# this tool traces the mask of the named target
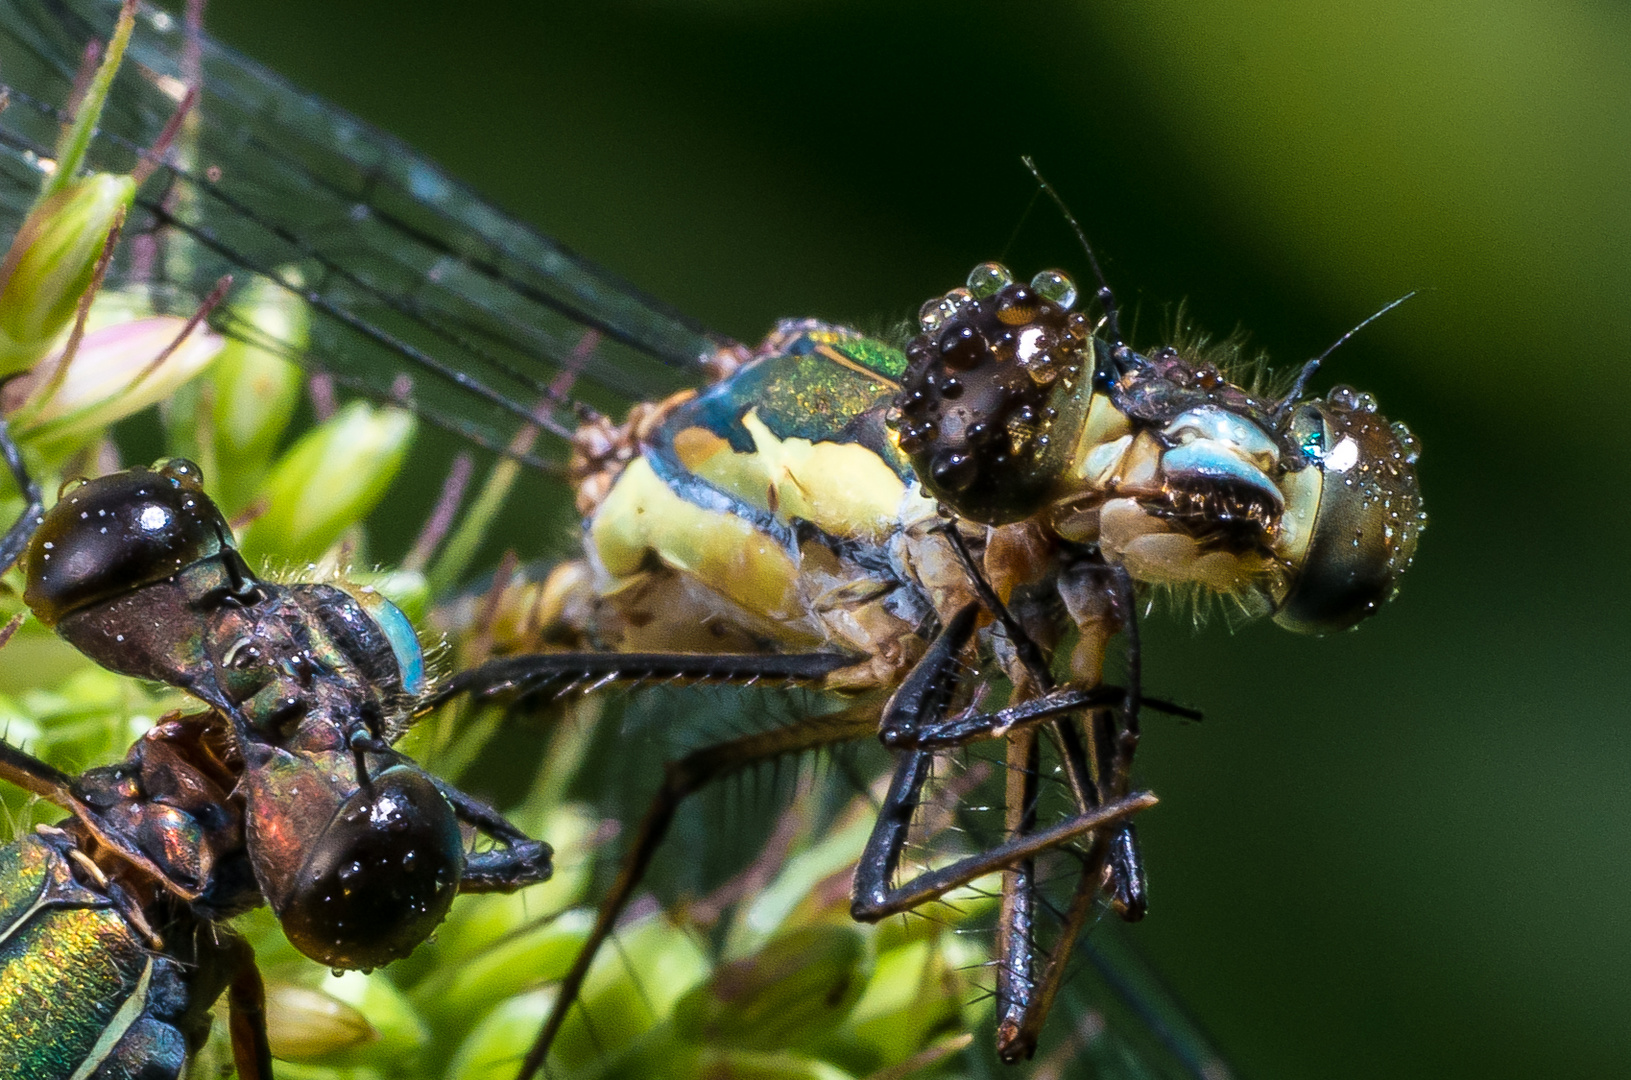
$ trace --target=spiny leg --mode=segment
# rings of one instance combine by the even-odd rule
[[[884,743],[901,750],[896,773],[856,874],[852,916],[867,921],[917,906],[994,869],[1004,872],[997,936],[997,1048],[1004,1060],[1015,1061],[1034,1052],[1036,1036],[1056,994],[1072,946],[1103,883],[1105,855],[1111,845],[1097,825],[1112,819],[1098,802],[1098,786],[1087,787],[1095,804],[1045,831],[1035,829],[1041,776],[1037,729],[1061,715],[1122,700],[1126,693],[1118,688],[1054,691],[993,713],[970,713],[948,720],[942,718],[954,696],[959,672],[958,656],[972,634],[978,605],[970,604],[951,619],[889,703],[879,729]],[[892,888],[888,884],[896,869],[933,759],[925,745],[944,747],[997,736],[1006,737],[1009,770],[1005,800],[1008,843]],[[1093,831],[1093,855],[1040,981],[1034,979],[1037,894],[1035,855]],[[1089,772],[1084,748],[1079,740],[1062,744],[1069,766],[1084,776]]]
[[[1118,609],[1124,643],[1125,697],[1117,714],[1100,711],[1093,716],[1097,737],[1093,741],[1101,756],[1097,772],[1112,797],[1123,794],[1131,787],[1131,770],[1140,735],[1140,718],[1143,701],[1141,648],[1133,580],[1125,567],[1112,563],[1105,568],[1110,577],[1112,604]],[[1115,909],[1122,919],[1130,922],[1142,919],[1148,908],[1147,881],[1133,823],[1129,823],[1110,840],[1108,859],[1113,870],[1112,883]]]
[[[933,756],[922,751],[902,753],[878,821],[857,868],[851,913],[858,921],[871,922],[914,909],[978,878],[1123,821],[1158,802],[1150,792],[1138,792],[1034,832],[1016,836],[1000,844],[936,870],[924,872],[896,887],[887,885],[899,863],[908,826],[930,772]]]
[[[468,693],[477,696],[513,695],[519,697],[588,682],[594,683],[669,680],[704,682],[783,681],[812,682],[864,658],[839,653],[761,654],[566,652],[528,654],[491,661],[461,673],[446,681],[416,707],[416,714],[426,713],[451,699]]]
[[[998,1030],[997,1049],[1000,1059],[1009,1064],[1033,1057],[1042,1027],[1062,984],[1068,961],[1093,912],[1096,900],[1103,887],[1112,846],[1124,832],[1119,830],[1107,837],[1102,833],[1096,835],[1088,853],[1082,860],[1081,872],[1061,924],[1057,942],[1051,951],[1041,977],[1027,985],[1028,996],[1023,1006],[1013,1005],[1005,1007]]]
[[[1136,628],[1131,622],[1131,582],[1123,568],[1110,569],[1117,592],[1112,593],[1115,603],[1124,610],[1123,625],[1133,627],[1128,638],[1128,685],[1124,695],[1124,710],[1129,710],[1122,733],[1131,732],[1131,737],[1114,739],[1115,769],[1103,767],[1111,752],[1095,737],[1092,757],[1099,768],[1088,771],[1089,753],[1076,722],[1067,719],[1049,723],[1048,730],[1059,751],[1079,813],[1086,813],[1110,797],[1125,794],[1130,773],[1132,752],[1137,742],[1137,711],[1141,698]],[[940,528],[980,601],[1003,628],[1039,695],[1051,692],[1055,684],[1041,647],[1035,642],[992,589],[953,523]],[[1130,922],[1142,918],[1147,908],[1147,887],[1131,823],[1113,846],[1114,886],[1118,912]],[[1124,597],[1120,590],[1124,581],[1126,587]]]
[[[947,892],[990,872],[1019,865],[1023,860],[1125,818],[1155,803],[1153,796],[1143,792],[1104,806],[1093,807],[1045,829],[1014,835],[1001,844],[895,886],[889,884],[898,866],[923,787],[931,772],[934,754],[923,750],[899,750],[895,772],[856,871],[851,913],[859,921],[872,922],[940,898]],[[887,705],[880,729],[909,741],[910,732],[942,718],[955,693],[959,663],[956,657],[971,634],[978,611],[972,603],[953,616]]]
[[[625,854],[613,886],[601,903],[592,929],[565,976],[544,1025],[521,1067],[517,1080],[530,1080],[540,1069],[596,957],[643,878],[682,801],[708,784],[763,762],[869,736],[877,730],[870,709],[859,708],[822,716],[806,718],[780,728],[704,747],[665,765],[663,784],[653,798]]]
[[[72,810],[74,777],[0,739],[0,778],[64,809]]]
[[[946,750],[1030,728],[1056,717],[1089,709],[1102,711],[1124,699],[1126,689],[1113,685],[1102,684],[1090,689],[1065,688],[993,711],[970,711],[915,727],[886,727],[880,734],[880,741],[890,749]],[[1142,703],[1145,708],[1193,721],[1204,719],[1200,711],[1159,698],[1143,698]]]
[[[1034,942],[1037,890],[1035,859],[1024,859],[1005,870],[997,925],[996,966],[997,1041],[999,1048],[1011,1041],[1011,1032],[1030,1010],[1034,985]],[[1008,767],[1005,784],[1005,835],[1016,836],[1035,832],[1040,791],[1040,745],[1033,727],[1012,734],[1004,741]]]

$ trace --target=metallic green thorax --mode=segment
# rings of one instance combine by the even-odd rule
[[[190,1005],[183,969],[175,960],[152,953],[108,898],[74,880],[67,857],[49,840],[34,834],[0,850],[0,1075],[10,1080],[61,1080],[90,1075],[177,1077],[186,1059],[187,1041],[177,1024]]]
[[[738,454],[754,450],[754,441],[741,420],[751,409],[777,437],[806,439],[813,443],[857,443],[877,454],[904,480],[914,480],[912,468],[884,427],[883,416],[908,362],[903,353],[889,345],[849,329],[809,320],[783,323],[764,345],[767,354],[673,412],[658,439],[666,443],[677,431],[701,426],[727,440]]]

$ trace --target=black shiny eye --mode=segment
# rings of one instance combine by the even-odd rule
[[[456,892],[465,859],[458,824],[449,805],[427,777],[415,767],[396,766],[384,771],[342,804],[324,829],[306,844],[281,849],[255,831],[251,834],[262,884],[289,940],[305,955],[339,969],[371,969],[408,955],[444,920]],[[278,812],[266,806],[252,809],[252,822],[268,820]],[[296,870],[289,864],[303,855],[304,863]]]
[[[938,303],[930,305],[924,332],[905,349],[910,362],[892,406],[893,428],[925,492],[967,520],[998,524],[1021,520],[1037,512],[1051,496],[1067,462],[1059,448],[1074,445],[1065,437],[1085,416],[1086,396],[1076,393],[1086,347],[1081,336],[1068,335],[1070,313],[1031,286],[1009,283],[992,292],[984,291],[989,272],[982,268],[979,289],[972,286],[946,315]]]
[[[21,560],[28,582],[24,600],[46,626],[53,626],[71,612],[164,579],[231,546],[231,530],[217,508],[203,493],[198,466],[177,458],[158,470],[134,469],[83,483],[65,492],[57,504],[45,514]]]

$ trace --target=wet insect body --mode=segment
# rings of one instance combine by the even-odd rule
[[[1053,714],[954,712],[956,665],[982,606],[993,617],[985,648],[1015,686],[1014,707],[1057,700],[1062,712],[1102,685],[1106,646],[1130,624],[1134,584],[1205,588],[1301,632],[1347,629],[1394,593],[1423,523],[1411,433],[1382,419],[1369,399],[1341,386],[1324,399],[1277,399],[1246,393],[1210,365],[1165,349],[1146,357],[1094,333],[1068,279],[1054,271],[1020,285],[998,264],[981,264],[967,286],[925,306],[922,333],[901,352],[838,326],[785,323],[747,363],[707,389],[636,409],[627,424],[593,423],[578,433],[575,464],[586,557],[558,568],[543,588],[543,638],[574,641],[585,653],[505,661],[461,676],[455,684],[523,687],[574,670],[614,673],[755,673],[754,651],[860,657],[822,676],[827,688],[873,697],[878,736],[900,753],[897,775],[857,877],[853,914],[868,921],[918,905],[968,878],[935,873],[895,886],[906,822],[918,803],[932,752],[1033,724]],[[1083,836],[1098,807],[1126,798],[1137,698],[1125,702],[1119,732],[1073,719],[1049,720],[1083,817],[1054,826],[1048,845]],[[1033,970],[1028,944],[1012,940],[999,967],[1000,1053],[1011,1059],[1028,1056],[1048,1000],[1048,977]],[[1126,916],[1141,915],[1143,886],[1130,826],[1120,826],[1110,852],[1112,888]],[[1005,846],[960,868],[968,874],[1024,861]],[[1011,872],[1006,902],[1011,910],[1034,903]],[[717,667],[691,655],[735,652]],[[619,667],[604,651],[643,654]],[[733,760],[789,748],[770,743]],[[1011,846],[1035,827],[1013,825]],[[1069,640],[1068,659],[1047,654]]]
[[[570,474],[584,523],[584,555],[552,572],[538,601],[547,653],[510,657],[456,677],[420,707],[466,692],[535,691],[573,682],[672,677],[794,680],[848,696],[850,707],[695,752],[671,768],[525,1071],[533,1071],[680,800],[706,782],[767,759],[861,737],[879,737],[897,753],[895,777],[857,876],[853,911],[863,919],[913,909],[978,875],[1004,872],[998,946],[999,1051],[1011,1061],[1029,1055],[1073,942],[1106,886],[1124,914],[1140,914],[1144,890],[1130,816],[1153,801],[1130,785],[1140,703],[1136,648],[1129,648],[1127,687],[1103,687],[1104,654],[1117,634],[1131,635],[1138,587],[1205,588],[1298,630],[1339,630],[1377,609],[1408,564],[1422,520],[1409,433],[1380,419],[1368,397],[1340,387],[1325,398],[1250,394],[1208,363],[1167,348],[1142,356],[1122,342],[1107,287],[1102,321],[1076,309],[1070,280],[1050,271],[1023,285],[992,263],[924,310],[920,335],[901,349],[830,324],[786,323],[754,351],[712,336],[476,201],[404,149],[203,41],[204,126],[194,153],[218,175],[168,168],[166,196],[137,199],[148,230],[191,251],[163,292],[195,290],[226,268],[298,293],[315,314],[314,339],[286,350],[361,391],[407,398],[426,415],[475,441],[547,465],[514,436],[538,426],[571,446]],[[902,852],[937,753],[999,737],[1010,769],[1005,837],[987,849],[899,882]],[[105,124],[101,149],[114,158],[148,142],[185,51],[172,25],[156,19],[123,125]],[[1037,952],[1036,858],[1058,850],[1080,856],[1056,946]],[[65,78],[75,21],[51,22],[16,12],[32,57]],[[585,393],[650,399],[622,420],[591,418],[558,391],[566,372]],[[1058,755],[1071,810],[1046,822],[1035,811],[1043,749]],[[664,397],[640,353],[709,377],[705,388]],[[1009,689],[1005,708],[983,707],[998,672]],[[137,669],[104,641],[95,655],[120,671]],[[284,344],[223,316],[222,328]],[[93,27],[103,8],[84,0]]]
[[[406,617],[381,597],[325,584],[273,585],[249,573],[193,465],[175,460],[158,471],[138,469],[83,483],[41,518],[23,557],[31,609],[71,643],[112,670],[178,686],[212,707],[206,712],[162,719],[119,763],[72,777],[0,743],[0,774],[74,814],[0,851],[0,1073],[37,1080],[124,1076],[176,1078],[208,1030],[208,1009],[228,987],[235,1057],[241,1078],[271,1077],[260,988],[251,951],[223,921],[265,902],[302,953],[338,969],[372,968],[409,954],[443,920],[457,892],[513,890],[550,876],[550,849],[390,748],[424,683],[423,658]],[[491,851],[467,854],[459,827],[463,821],[501,842]]]

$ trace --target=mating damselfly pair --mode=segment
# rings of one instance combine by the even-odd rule
[[[536,1068],[562,1024],[680,801],[703,784],[786,757],[880,735],[895,761],[875,819],[834,869],[847,911],[867,921],[906,911],[994,925],[986,972],[1003,1059],[1030,1057],[1078,936],[1107,903],[1128,918],[1143,913],[1145,884],[1132,818],[1154,802],[1131,784],[1140,715],[1143,699],[1134,629],[1141,588],[1207,589],[1302,630],[1349,627],[1391,595],[1422,523],[1412,440],[1351,389],[1304,400],[1307,373],[1279,395],[1233,385],[1211,360],[1165,348],[1143,356],[1124,343],[1108,287],[1084,305],[1070,277],[1046,271],[1024,284],[992,262],[925,307],[912,340],[884,341],[822,322],[787,322],[754,349],[709,334],[477,200],[396,143],[291,90],[159,12],[142,12],[84,167],[144,175],[89,311],[34,333],[43,348],[79,331],[88,355],[119,316],[188,318],[214,293],[207,321],[261,358],[299,360],[345,390],[401,405],[513,460],[566,474],[584,523],[584,554],[527,583],[500,578],[452,634],[475,650],[512,652],[418,691],[398,616],[356,612],[342,589],[303,606],[254,577],[215,514],[174,551],[188,584],[173,607],[224,621],[200,653],[180,615],[155,667],[152,634],[108,619],[168,573],[98,550],[98,586],[36,610],[60,627],[72,615],[118,645],[64,634],[109,666],[191,690],[212,712],[152,729],[187,747],[184,770],[133,768],[154,789],[222,769],[228,778],[191,810],[241,816],[210,843],[159,834],[189,858],[241,863],[228,902],[184,911],[203,928],[264,898],[289,928],[292,890],[267,853],[292,854],[264,815],[333,813],[298,783],[279,787],[273,759],[349,772],[347,791],[377,794],[384,774],[443,793],[429,802],[505,843],[435,878],[438,918],[461,875],[472,888],[517,888],[548,871],[526,834],[393,753],[409,720],[462,693],[552,700],[617,682],[748,682],[810,686],[791,715],[752,716],[759,693],[716,692],[708,707],[742,712],[745,731],[670,766],[596,919],[555,943],[542,1036],[515,1039],[508,1054]],[[788,1026],[766,956],[799,966],[793,943],[828,943],[834,884],[805,880],[811,925],[725,933],[730,966],[682,981],[676,1015],[617,1038],[605,1031],[577,1064],[597,1070],[688,1038],[697,1063],[829,1060],[857,1073],[940,1062],[962,1017],[945,1012],[904,1046],[865,1032],[911,1026],[860,991],[866,974],[903,946],[878,939],[828,971],[827,1006]],[[115,7],[84,3],[4,8],[7,198],[20,216],[57,164],[86,41],[109,37]],[[171,408],[172,440],[206,451],[206,479],[228,473],[255,542],[278,554],[278,486],[259,489],[216,406],[229,394],[218,381],[211,395]],[[55,875],[87,874],[137,934],[144,911],[93,876],[137,859],[72,788],[107,786],[97,773],[32,786],[77,813],[45,858]],[[1127,998],[1191,1073],[1217,1067],[1179,1012],[1122,975]],[[144,986],[122,1013],[132,1033],[159,1024],[189,1040],[206,1000],[158,1003]],[[189,514],[206,503],[185,463],[119,482],[181,494]],[[88,448],[28,435],[19,436],[51,468],[90,473]],[[335,948],[301,947],[338,968],[378,962],[335,928]],[[342,887],[369,901],[399,894],[361,859]],[[762,982],[758,1013],[732,1014],[725,988],[748,971]],[[109,1021],[87,1044],[127,1062],[145,1053]],[[185,516],[118,486],[109,514]],[[1105,686],[1105,656],[1118,636],[1127,640],[1122,686]],[[385,697],[353,689],[301,696],[348,670]],[[310,470],[312,456],[274,463],[257,435],[261,472]],[[168,802],[147,789],[119,796],[139,817]],[[240,994],[237,1046],[253,1046],[253,1003]],[[150,860],[140,881],[175,885],[178,869]],[[29,1054],[67,1026],[13,1038]],[[419,972],[426,997],[450,985],[444,972]],[[578,1045],[596,1040],[592,994]],[[169,144],[163,163],[140,164],[154,144]],[[185,907],[200,891],[168,889]]]

